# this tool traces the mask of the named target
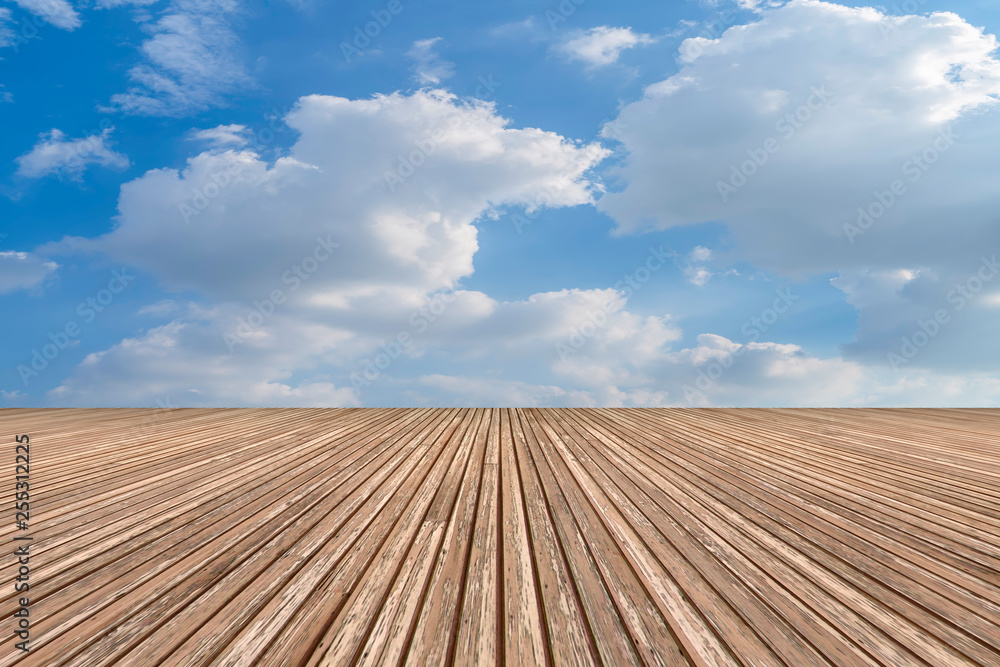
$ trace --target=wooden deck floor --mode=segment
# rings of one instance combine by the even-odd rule
[[[364,664],[845,665],[1000,665],[1000,410],[275,409],[271,410],[2,410],[0,424],[11,443],[6,480],[13,491],[15,433],[31,435],[30,653],[14,649],[12,616],[5,612],[0,665],[329,665]],[[4,584],[0,600],[9,613],[18,606],[12,583]],[[15,558],[0,561],[5,582],[15,577]],[[2,537],[10,546],[17,531],[6,525]]]

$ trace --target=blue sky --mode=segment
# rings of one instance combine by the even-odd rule
[[[593,0],[480,4],[401,0],[349,4],[312,0],[238,3],[234,0],[16,0],[0,5],[0,296],[6,313],[0,363],[0,406],[389,406],[393,405],[812,406],[1000,405],[1000,288],[997,168],[1000,55],[997,50],[998,12],[988,2],[907,1],[885,6],[805,0],[758,2],[599,3]]]

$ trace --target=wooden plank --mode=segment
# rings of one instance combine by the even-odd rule
[[[392,664],[631,665],[1000,665],[1000,409],[202,409],[0,409],[0,429],[31,435],[31,653],[0,646],[0,666],[290,665]],[[0,577],[12,580],[19,563],[0,559]],[[0,589],[0,603],[14,609],[19,592]],[[0,523],[0,540],[23,533]]]
[[[276,595],[256,613],[252,621],[241,628],[238,635],[212,660],[214,665],[245,665],[266,664],[264,656],[269,660],[299,662],[315,650],[319,656],[326,648],[321,642],[326,626],[337,614],[405,509],[408,498],[402,490],[411,476],[420,480],[436,460],[422,443],[425,438],[436,438],[451,422],[453,411],[437,412],[429,423],[421,423],[416,430],[403,434],[399,460],[388,477],[382,470],[362,487],[361,492],[352,494],[350,504],[338,503],[335,508],[338,524],[346,515],[348,522],[336,530],[317,533],[313,539],[297,544],[290,555],[305,559],[300,576],[294,578]]]
[[[460,664],[484,664],[503,661],[502,608],[500,561],[501,534],[499,504],[500,473],[499,456],[500,409],[495,408],[490,411],[490,426],[486,444],[480,495],[467,570],[464,597],[461,608],[453,657]]]
[[[425,594],[406,658],[406,664],[415,665],[448,664],[453,653],[468,570],[470,548],[473,538],[482,479],[490,420],[490,411],[481,409],[476,411],[466,446],[471,446],[469,463],[463,475],[453,509],[448,516],[448,526],[434,571]],[[443,508],[439,508],[440,513],[431,515],[440,520],[444,519]]]
[[[532,447],[529,421],[523,410],[517,409],[512,417],[514,454],[518,464],[528,525],[530,529],[532,552],[538,584],[538,591],[546,625],[547,648],[551,662],[560,665],[588,665],[599,664],[597,650],[584,617],[584,609],[557,533],[554,519],[530,451]]]
[[[519,470],[514,449],[514,436],[510,410],[502,410],[500,430],[501,500],[501,518],[503,549],[503,634],[505,641],[504,655],[507,665],[542,665],[550,662],[547,652],[548,639],[543,625],[535,571]]]

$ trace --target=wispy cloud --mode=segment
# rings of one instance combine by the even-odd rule
[[[491,29],[490,34],[495,37],[500,38],[511,38],[515,39],[522,38],[537,40],[540,29],[534,17],[529,17],[521,21],[505,23]]]
[[[11,13],[9,9],[0,6],[0,47],[5,47],[10,45],[14,36],[13,31],[10,26],[11,18]]]
[[[241,7],[235,0],[173,0],[169,8],[158,21],[145,27],[152,36],[140,47],[146,61],[132,68],[128,75],[135,84],[126,92],[112,96],[112,109],[126,113],[144,115],[181,116],[209,108],[227,105],[227,97],[253,84],[239,55],[241,43],[232,26]]]
[[[44,280],[58,268],[58,264],[28,252],[0,251],[0,293],[8,293],[20,289],[24,289],[36,286]]]
[[[106,130],[101,133],[77,139],[68,139],[64,133],[56,128],[42,134],[39,142],[27,153],[16,159],[18,166],[17,174],[30,178],[40,178],[55,174],[78,182],[89,165],[94,164],[114,169],[126,169],[131,164],[126,156],[110,149],[109,137],[111,130]]]
[[[159,0],[97,0],[96,7],[98,9],[105,9],[129,5],[144,6],[153,4]]]
[[[615,63],[624,49],[647,45],[656,41],[650,35],[635,33],[628,27],[619,27],[599,26],[583,33],[576,33],[567,40],[554,46],[553,50],[569,60],[583,61],[589,67],[601,67]]]
[[[72,31],[79,27],[82,23],[78,14],[66,0],[12,0],[21,8],[43,19],[52,25],[63,29]]]
[[[429,84],[435,85],[454,75],[454,64],[441,58],[433,50],[435,44],[440,41],[440,37],[415,41],[407,55],[415,61],[415,78],[421,84],[425,85]]]

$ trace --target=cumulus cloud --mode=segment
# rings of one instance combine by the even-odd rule
[[[416,80],[422,85],[436,85],[454,75],[454,63],[444,60],[433,50],[436,43],[440,41],[440,37],[415,41],[411,49],[407,52],[407,56],[415,61],[414,67]]]
[[[454,397],[456,405],[470,407],[490,407],[494,406],[517,407],[591,407],[595,405],[591,396],[585,392],[575,391],[567,391],[557,386],[535,385],[520,381],[458,376],[428,375],[419,379],[421,385],[441,391],[446,396]]]
[[[808,356],[799,345],[768,342],[736,343],[724,337],[712,334],[703,334],[697,337],[697,345],[668,355],[668,360],[678,366],[669,373],[674,383],[679,383],[681,397],[689,405],[754,405],[769,406],[850,405],[869,378],[860,364],[838,358],[824,359]]]
[[[435,405],[466,405],[653,407],[677,406],[692,407],[748,406],[787,407],[936,405],[947,406],[993,406],[1000,400],[1000,380],[979,372],[965,375],[917,371],[898,374],[839,357],[821,358],[809,355],[799,345],[773,342],[738,343],[714,334],[699,335],[695,346],[672,351],[662,340],[627,362],[596,357],[587,360],[588,348],[583,346],[568,372],[554,375],[552,383],[533,383],[496,375],[426,375],[419,380],[423,402]],[[437,390],[428,397],[428,389]]]
[[[557,374],[589,386],[598,386],[628,378],[632,372],[681,337],[681,332],[667,317],[655,316],[642,317],[627,311],[625,293],[612,289],[566,289],[558,291],[538,293],[519,301],[499,302],[480,292],[461,291],[455,293],[454,300],[421,336],[420,345],[449,351],[465,361],[487,358],[497,367],[516,362],[521,367],[550,369]]]
[[[839,358],[821,359],[807,355],[799,345],[768,342],[739,344],[711,333],[697,337],[697,346],[673,350],[682,332],[665,317],[642,317],[625,310],[624,296],[611,290],[566,290],[535,295],[523,301],[497,302],[478,292],[459,291],[428,328],[408,328],[414,336],[401,355],[408,361],[426,355],[449,360],[466,372],[425,374],[408,381],[396,366],[374,381],[401,391],[417,403],[432,405],[608,406],[725,405],[797,406],[912,401],[932,396],[935,374],[878,375],[856,363]],[[177,405],[359,405],[369,389],[355,391],[347,373],[386,336],[378,312],[354,313],[354,318],[323,318],[289,303],[232,354],[224,352],[223,334],[249,310],[233,303],[207,309],[191,308],[179,319],[88,357],[49,398],[63,405],[152,405],[157,399]],[[1000,383],[949,376],[947,401],[971,401],[975,389],[990,388],[996,396]],[[526,378],[543,370],[548,382],[531,382]],[[316,377],[302,377],[303,368],[323,368]],[[492,369],[487,375],[468,371],[480,368]],[[569,342],[582,335],[582,344]]]
[[[220,125],[214,128],[195,131],[192,132],[190,138],[195,140],[208,142],[212,147],[221,147],[230,146],[241,147],[246,145],[249,141],[245,134],[247,129],[245,126],[238,124],[231,124],[227,125]]]
[[[548,195],[551,206],[570,206],[592,202],[594,185],[583,175],[608,153],[598,145],[578,146],[553,133],[534,129],[509,129],[490,104],[462,104],[450,93],[430,91],[407,96],[396,94],[360,101],[318,95],[302,98],[285,121],[302,135],[286,156],[270,165],[250,151],[205,152],[190,159],[185,170],[156,169],[122,187],[117,228],[105,237],[78,243],[154,273],[171,290],[195,289],[214,298],[253,298],[281,285],[281,276],[310,253],[321,238],[350,248],[313,277],[310,286],[317,302],[337,303],[387,289],[395,294],[449,289],[472,270],[472,257],[477,248],[474,220],[496,205],[529,205]],[[424,163],[410,173],[407,161],[419,142],[434,144]]]
[[[587,174],[609,152],[596,144],[583,145],[535,128],[515,129],[487,103],[462,101],[441,90],[356,100],[317,95],[302,98],[285,120],[301,136],[286,155],[270,164],[248,150],[209,150],[190,159],[185,170],[156,169],[122,187],[115,230],[97,239],[70,238],[48,247],[55,252],[95,252],[155,276],[168,290],[199,292],[209,305],[162,328],[116,346],[81,366],[55,397],[68,401],[89,386],[106,386],[108,376],[128,367],[137,372],[162,355],[189,359],[186,378],[210,385],[199,397],[216,396],[227,385],[218,377],[243,378],[243,368],[252,365],[259,376],[238,380],[247,387],[275,377],[294,389],[312,381],[312,391],[328,391],[319,380],[282,380],[297,371],[327,367],[346,376],[354,361],[406,325],[406,316],[438,292],[454,290],[472,271],[472,259],[478,247],[475,223],[499,207],[574,206],[591,202],[599,187]],[[224,336],[275,290],[283,290],[289,300],[233,350],[227,348]],[[451,313],[455,327],[474,328],[470,322],[503,308],[478,293],[463,297]],[[162,384],[150,383],[150,392],[178,391],[181,374]],[[258,404],[280,388],[261,385]],[[429,147],[423,161],[410,158],[416,146]],[[152,379],[169,364],[146,369]],[[509,317],[517,317],[517,307],[507,307]],[[537,318],[548,317],[536,306]],[[438,340],[448,338],[443,327]]]
[[[1000,382],[987,375],[1000,361],[994,341],[999,284],[983,279],[979,254],[998,238],[989,216],[996,209],[990,172],[997,135],[991,119],[996,71],[992,39],[952,14],[900,17],[806,0],[796,0],[714,40],[686,40],[679,73],[647,89],[642,99],[624,107],[608,137],[623,142],[625,162],[609,174],[620,182],[597,203],[626,232],[721,220],[731,228],[735,249],[727,254],[698,246],[678,262],[688,281],[704,285],[719,264],[742,258],[779,274],[823,273],[859,312],[857,340],[823,357],[784,339],[740,343],[706,331],[689,344],[672,314],[630,312],[624,292],[567,288],[503,302],[464,286],[478,248],[477,227],[505,208],[590,204],[604,192],[591,171],[609,152],[534,128],[516,129],[490,105],[432,90],[355,100],[326,96],[305,96],[285,120],[301,137],[285,156],[269,162],[245,147],[239,125],[200,131],[211,148],[191,158],[184,169],[155,169],[122,187],[115,230],[97,239],[66,239],[38,252],[93,252],[148,273],[170,291],[198,293],[200,304],[157,304],[145,313],[175,319],[88,357],[49,397],[60,404],[150,404],[165,397],[178,405],[358,405],[375,395],[415,397],[426,404],[511,405],[990,405],[1000,400]],[[907,175],[904,165],[942,136],[956,137],[925,171],[851,243],[843,226]],[[936,311],[947,307],[951,320],[899,368],[889,368],[885,353]],[[358,387],[351,377],[403,332],[410,338],[378,379]],[[718,187],[762,150],[767,156],[740,186]],[[975,276],[981,281],[960,310],[946,295]],[[276,289],[287,299],[269,302]]]
[[[182,116],[209,108],[227,105],[229,97],[253,85],[253,81],[245,69],[240,53],[242,45],[232,26],[238,18],[240,6],[236,0],[172,0],[168,9],[156,22],[143,26],[152,35],[142,44],[141,51],[145,61],[129,70],[129,76],[135,85],[126,92],[111,96],[111,109],[125,113],[145,115]]]
[[[336,387],[333,383],[316,380],[290,384],[291,368],[302,360],[288,352],[298,341],[291,330],[284,332],[287,336],[277,345],[262,351],[250,348],[238,359],[219,353],[220,339],[213,327],[179,320],[154,329],[139,337],[126,339],[105,351],[88,355],[70,378],[50,393],[48,397],[59,404],[94,406],[150,406],[158,401],[180,406],[203,406],[336,407],[357,405],[357,400],[350,388]]]
[[[916,369],[929,369],[939,373],[959,373],[996,372],[1000,365],[1000,359],[994,344],[997,316],[993,295],[1000,289],[1000,260],[996,252],[974,256],[963,272],[958,270],[944,274],[932,268],[919,266],[889,270],[866,270],[844,271],[830,281],[858,311],[858,328],[853,341],[842,346],[844,356],[874,365],[887,365],[898,374]]]
[[[0,251],[0,294],[12,292],[19,289],[26,289],[37,286],[57,270],[58,264],[28,252],[6,251]]]
[[[578,32],[566,40],[553,46],[554,51],[569,60],[583,61],[588,67],[601,67],[616,63],[623,50],[650,44],[655,41],[651,36],[633,32],[631,28],[600,26],[584,32]]]
[[[679,367],[670,374],[670,385],[679,387],[683,405],[720,406],[787,406],[791,407],[854,406],[909,406],[976,407],[995,406],[1000,398],[1000,380],[983,373],[960,374],[908,369],[904,374],[838,357],[822,359],[808,355],[799,345],[768,342],[735,343],[721,336],[705,334],[698,337],[696,346],[668,355]]]
[[[112,129],[106,129],[102,133],[70,140],[61,130],[53,129],[49,132],[42,134],[39,142],[27,153],[17,158],[18,174],[29,178],[40,178],[51,175],[56,175],[79,181],[87,168],[94,164],[113,169],[121,170],[128,169],[130,162],[126,156],[111,149],[109,139]]]
[[[82,25],[80,17],[67,0],[13,0],[19,7],[41,18],[55,27],[70,31],[74,30]]]
[[[869,8],[856,9],[812,0],[796,0],[751,24],[730,29],[717,39],[691,38],[681,45],[686,62],[678,73],[647,88],[642,99],[624,107],[613,129],[628,151],[627,164],[617,173],[626,187],[602,198],[599,206],[615,218],[622,232],[724,219],[736,233],[753,259],[774,269],[838,269],[849,257],[856,267],[884,254],[887,244],[866,236],[852,245],[845,239],[844,223],[855,221],[858,206],[868,206],[875,190],[885,190],[894,178],[909,179],[903,170],[907,160],[952,137],[960,144],[939,155],[941,164],[922,172],[921,182],[897,202],[881,226],[895,226],[905,212],[917,218],[906,227],[925,236],[937,232],[942,207],[992,196],[981,179],[966,180],[986,154],[972,145],[974,138],[995,142],[997,134],[987,116],[1000,90],[1000,62],[992,56],[997,41],[953,14],[939,13],[926,17],[889,17]],[[949,192],[960,176],[965,183],[959,193]],[[918,218],[915,214],[932,201],[938,202]],[[963,223],[974,227],[982,221],[965,219]],[[952,123],[955,132],[940,140]]]
[[[871,8],[854,8],[813,0],[797,0],[765,12],[758,21],[729,29],[715,39],[695,37],[680,46],[681,68],[676,74],[646,88],[642,99],[625,106],[603,135],[623,142],[625,162],[611,174],[617,184],[597,205],[616,220],[619,234],[722,220],[736,245],[729,256],[782,275],[840,274],[846,277],[834,285],[846,287],[860,271],[887,276],[901,269],[923,276],[897,298],[909,305],[861,315],[861,319],[896,317],[883,323],[884,335],[872,338],[866,325],[844,353],[850,357],[885,364],[887,346],[945,303],[948,291],[975,271],[982,255],[1000,250],[1000,230],[994,220],[1000,197],[992,181],[994,155],[1000,147],[996,102],[1000,89],[997,39],[952,13],[939,12],[924,16],[889,16]],[[1000,369],[1000,354],[983,339],[971,347],[948,355],[923,354],[913,362],[944,369],[945,358],[957,355]],[[968,308],[962,322],[935,340],[933,347],[944,349],[946,337],[981,329]],[[857,305],[862,312],[879,306]]]
[[[547,196],[550,206],[571,206],[591,202],[595,186],[584,174],[608,153],[599,145],[578,146],[554,133],[533,129],[510,129],[489,103],[461,103],[449,93],[430,91],[408,96],[396,94],[358,101],[326,96],[304,96],[285,121],[302,136],[286,155],[270,165],[251,151],[208,151],[191,158],[185,170],[156,169],[122,187],[116,230],[96,240],[66,240],[64,247],[77,245],[101,252],[156,275],[171,290],[193,289],[219,299],[252,299],[280,286],[283,274],[313,251],[320,238],[350,248],[310,280],[317,304],[369,298],[385,290],[387,299],[451,288],[472,270],[472,257],[477,248],[474,220],[497,205],[528,206]],[[422,165],[414,168],[407,162],[419,142],[433,146]]]

